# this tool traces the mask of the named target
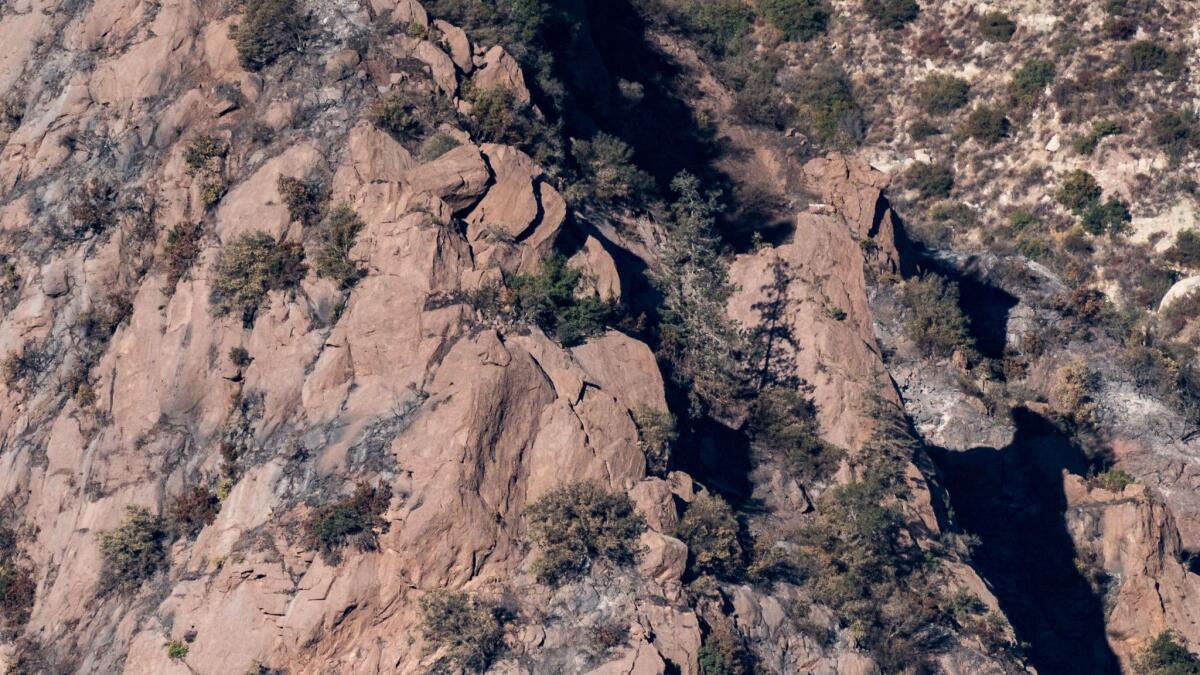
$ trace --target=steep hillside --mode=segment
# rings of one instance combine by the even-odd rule
[[[687,1],[234,0],[0,1],[0,396],[0,661],[11,673],[860,673],[1163,672],[1198,643],[1194,472],[1193,299],[1186,279],[1157,312],[1160,296],[1194,264],[1192,170],[1200,126],[1187,106],[1194,91],[1195,9],[1188,2],[1007,4],[992,15],[960,2]]]

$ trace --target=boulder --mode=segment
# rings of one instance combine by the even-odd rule
[[[457,93],[458,89],[457,77],[454,64],[448,55],[431,42],[421,40],[414,52],[415,57],[430,67],[435,84],[444,95],[453,99]]]
[[[615,261],[596,237],[588,235],[583,247],[570,258],[570,264],[585,273],[585,286],[580,292],[594,295],[603,300],[619,301],[621,297],[621,282]]]
[[[485,91],[500,87],[508,90],[519,103],[526,104],[530,102],[531,98],[530,93],[525,83],[523,74],[516,60],[501,47],[497,45],[488,50],[482,58],[480,67],[473,77],[473,83],[476,91]]]
[[[443,200],[457,212],[466,210],[476,203],[488,190],[491,175],[478,147],[471,145],[462,145],[450,151],[433,161],[416,167],[406,172],[403,181],[415,194],[428,193]]]
[[[449,50],[450,57],[456,66],[465,74],[470,74],[474,68],[471,43],[465,31],[442,20],[435,20],[434,25],[441,33],[442,41]]]

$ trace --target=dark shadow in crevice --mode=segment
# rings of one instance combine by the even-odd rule
[[[685,471],[701,484],[722,496],[734,509],[741,510],[754,506],[750,503],[753,487],[750,477],[753,465],[750,443],[746,434],[731,429],[714,420],[704,418],[695,421],[686,429],[676,445],[672,457],[671,468]],[[687,410],[685,404],[680,409]]]
[[[1027,657],[1042,675],[1085,673],[1119,673],[1118,663],[1106,640],[1103,603],[1076,565],[1076,551],[1065,522],[1066,501],[1062,480],[1063,471],[1085,476],[1092,464],[1068,436],[1043,417],[1022,408],[1013,414],[1017,429],[1013,442],[1002,449],[978,448],[960,452],[934,448],[929,450],[948,492],[957,524],[981,540],[972,557],[978,570],[991,587],[1020,642],[1028,643]]]

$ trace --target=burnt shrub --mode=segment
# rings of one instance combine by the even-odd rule
[[[434,593],[422,596],[420,603],[422,613],[424,638],[429,642],[432,649],[444,651],[441,660],[451,667],[472,672],[485,672],[499,655],[505,651],[504,628],[510,614],[496,604],[461,593]]]
[[[917,101],[922,110],[932,115],[944,115],[959,109],[967,104],[970,86],[966,81],[955,76],[939,73],[935,73],[924,79],[917,87]]]
[[[319,276],[333,280],[343,289],[352,287],[363,275],[363,271],[351,257],[350,253],[358,234],[365,225],[361,218],[344,202],[334,208],[321,222],[312,235],[315,248],[313,258],[315,271]]]
[[[738,579],[745,571],[742,549],[739,540],[739,525],[729,505],[718,496],[706,493],[696,497],[688,506],[673,535],[688,545],[688,571],[693,576],[711,575],[723,579]]]
[[[1179,231],[1173,244],[1165,253],[1165,260],[1189,268],[1200,267],[1200,233],[1193,229]]]
[[[5,383],[9,388],[21,388],[27,391],[31,389],[39,383],[50,367],[51,363],[51,356],[42,343],[30,341],[23,344],[21,348],[8,354],[0,365]]]
[[[167,287],[172,293],[178,284],[188,273],[199,256],[201,251],[201,238],[203,233],[202,224],[189,221],[182,221],[171,228],[168,232],[164,248],[165,264],[167,268]]]
[[[392,494],[390,489],[386,484],[376,489],[365,483],[360,483],[349,497],[317,508],[310,516],[305,525],[306,545],[316,549],[330,562],[339,561],[341,549],[350,544],[363,551],[372,550],[376,547],[378,534],[388,529],[388,522],[382,517],[389,505]]]
[[[974,139],[984,146],[994,145],[1009,135],[1010,122],[1002,109],[992,106],[981,105],[972,110],[965,123],[963,130],[966,135]]]
[[[176,496],[168,508],[166,522],[166,529],[172,536],[189,538],[198,535],[201,530],[215,520],[220,510],[220,498],[205,485],[196,485]]]
[[[899,29],[916,19],[920,11],[920,7],[915,0],[863,0],[863,11],[874,23],[879,29]]]
[[[131,590],[139,586],[167,563],[165,544],[166,535],[163,520],[144,507],[129,505],[124,523],[115,529],[99,533],[99,547],[103,558],[99,584],[100,592]]]
[[[980,16],[977,22],[977,30],[986,40],[994,42],[1008,42],[1013,36],[1017,27],[1015,22],[1004,13],[995,11],[986,13]]]
[[[245,70],[258,71],[269,65],[288,52],[296,50],[307,25],[307,14],[298,0],[255,0],[244,4],[245,12],[233,35],[240,63]]]
[[[830,10],[827,4],[821,0],[758,0],[759,11],[768,22],[779,30],[789,41],[808,41],[825,32],[830,18]]]
[[[68,207],[68,213],[75,236],[80,237],[103,232],[116,223],[115,203],[117,196],[115,189],[110,185],[96,179],[92,179],[76,192]]]
[[[948,197],[954,185],[953,171],[946,166],[921,162],[916,162],[905,173],[905,184],[911,189],[916,190],[922,199],[941,198]]]
[[[271,291],[293,289],[303,278],[306,271],[302,247],[292,242],[277,242],[267,233],[253,232],[241,235],[227,246],[218,260],[212,282],[211,307],[215,316],[224,316],[234,312],[240,314],[245,326],[251,326],[261,305]]]
[[[959,305],[959,294],[957,284],[933,273],[927,273],[920,277],[908,280],[904,285],[903,298],[908,312],[903,325],[905,334],[925,355],[938,356],[948,356],[957,350],[973,351],[974,344],[968,330],[968,322]]]
[[[575,482],[552,490],[528,507],[526,512],[532,536],[541,549],[541,554],[534,564],[534,571],[539,581],[553,587],[581,578],[589,572],[594,561],[601,558],[617,565],[631,565],[641,556],[639,537],[645,528],[645,521],[634,510],[633,504],[625,494],[610,491],[592,482]]]

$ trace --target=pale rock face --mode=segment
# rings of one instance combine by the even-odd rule
[[[473,83],[477,91],[487,91],[498,87],[508,90],[519,103],[529,103],[531,98],[521,70],[515,59],[499,46],[494,46],[485,53],[482,58],[476,60],[477,70],[473,77]]]
[[[436,20],[433,25],[440,31],[443,40],[448,48],[450,56],[455,65],[465,74],[470,74],[474,68],[471,43],[465,31],[442,20]]]

